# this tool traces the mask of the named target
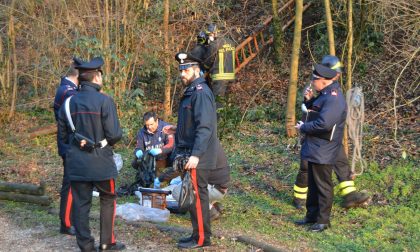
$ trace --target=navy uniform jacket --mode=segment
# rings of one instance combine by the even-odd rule
[[[346,102],[338,82],[334,82],[322,90],[321,89],[319,96],[308,104],[311,106],[307,108],[319,112],[318,116],[314,120],[306,122],[301,126],[300,131],[305,134],[305,138],[301,152],[301,159],[304,160],[319,164],[334,164],[339,148],[341,148],[347,112],[347,107]],[[326,134],[332,134],[331,141],[324,138]]]
[[[174,136],[171,134],[165,134],[162,132],[163,126],[171,125],[166,122],[159,119],[157,129],[155,133],[150,133],[145,126],[138,132],[137,137],[137,142],[136,147],[134,151],[134,155],[138,150],[143,150],[143,153],[155,148],[160,148],[163,152],[157,156],[157,160],[164,160],[168,158],[173,149],[174,145]]]
[[[80,91],[71,98],[70,105],[70,110],[72,119],[77,133],[79,133],[97,143],[105,138],[109,143],[103,148],[96,148],[91,152],[87,152],[80,149],[78,144],[75,144],[74,138],[66,116],[65,106],[62,106],[59,112],[58,129],[58,135],[59,139],[69,145],[69,148],[65,154],[65,164],[69,171],[69,177],[71,181],[102,181],[116,178],[118,174],[116,166],[113,159],[113,151],[112,146],[122,138],[122,132],[117,115],[116,107],[112,98],[104,94],[100,93],[100,86],[96,84],[88,82],[82,82]]]
[[[54,102],[54,113],[56,121],[58,121],[58,112],[61,106],[68,97],[72,96],[77,93],[77,85],[65,77],[62,77],[60,84],[61,85],[57,88],[55,97]],[[60,141],[59,140],[57,136],[57,140],[58,152],[60,156],[64,156],[64,154],[67,150],[68,146],[64,143]]]
[[[185,89],[179,105],[177,128],[175,139],[177,151],[180,149],[186,149],[191,151],[191,155],[199,157],[199,161],[197,169],[216,169],[216,155],[218,146],[217,129],[216,106],[214,97],[212,92],[202,77],[195,80]]]

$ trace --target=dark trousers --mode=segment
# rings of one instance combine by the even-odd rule
[[[308,197],[306,202],[306,206],[307,210],[306,217],[309,220],[315,221],[321,224],[328,224],[330,221],[330,217],[333,199],[333,185],[331,176],[332,172],[332,165],[323,164],[319,164],[308,162]]]
[[[85,182],[86,181],[71,181],[71,186],[74,199],[73,209],[74,211],[74,225],[76,232],[77,243],[82,251],[91,251],[94,247],[94,239],[91,235],[89,220],[89,215],[92,202],[92,192],[94,185],[99,192],[100,204],[100,244],[110,244],[115,243],[114,229],[114,225],[116,205],[115,180],[110,178],[110,180]]]
[[[64,228],[70,228],[72,225],[72,203],[73,199],[70,186],[70,180],[68,174],[68,169],[66,169],[65,163],[65,159],[66,158],[62,157],[63,161],[64,172],[63,176],[61,189],[60,192],[60,210],[59,215],[61,222],[61,227]]]
[[[191,176],[196,198],[195,203],[191,206],[189,211],[190,213],[193,230],[192,237],[196,240],[199,245],[210,242],[211,230],[210,221],[209,204],[208,185],[208,181],[210,170],[196,169],[191,169]]]
[[[337,158],[334,167],[333,165],[333,169],[336,175],[338,180],[340,183],[346,181],[352,181],[351,172],[351,168],[350,168],[346,153],[345,153],[343,145],[342,145],[337,154]],[[304,160],[301,160],[299,172],[298,172],[295,183],[298,187],[305,188],[308,186],[308,162]]]

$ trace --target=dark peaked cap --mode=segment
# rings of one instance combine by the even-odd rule
[[[313,74],[326,79],[331,79],[335,77],[337,73],[334,69],[333,71],[332,69],[321,64],[316,64],[313,71]]]
[[[102,57],[97,57],[88,62],[83,62],[82,60],[82,64],[78,65],[75,66],[75,68],[82,72],[89,72],[99,70],[104,63]]]
[[[175,55],[175,59],[178,61],[179,65],[179,70],[184,70],[194,65],[199,65],[201,64],[201,60],[197,57],[194,57],[192,54],[184,52],[180,52]]]

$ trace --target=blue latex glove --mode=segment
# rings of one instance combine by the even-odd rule
[[[154,148],[156,149],[152,149],[148,152],[153,156],[156,156],[162,153],[162,150],[159,148]]]
[[[156,189],[160,189],[160,182],[159,178],[155,178],[154,183],[154,188]]]
[[[141,158],[143,155],[143,154],[142,150],[138,150],[135,154],[137,158]]]

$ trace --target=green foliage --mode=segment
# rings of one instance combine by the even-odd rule
[[[404,160],[402,159],[395,163],[384,168],[382,168],[376,163],[371,163],[367,169],[367,170],[362,178],[362,183],[368,188],[370,188],[378,198],[381,203],[388,203],[392,205],[404,205],[415,208],[419,208],[420,204],[420,174],[418,166],[410,160]]]
[[[223,107],[217,109],[218,117],[218,131],[219,137],[223,138],[224,135],[230,132],[232,132],[236,131],[240,123],[242,114],[239,108],[230,103],[226,103]]]
[[[120,123],[122,128],[123,128],[124,134],[123,133],[125,145],[135,138],[137,132],[143,125],[142,117],[144,113],[144,107],[142,101],[144,97],[144,93],[142,89],[138,88],[130,91],[127,91],[123,93],[120,99],[116,98],[116,103],[118,104],[120,113],[119,114]]]

